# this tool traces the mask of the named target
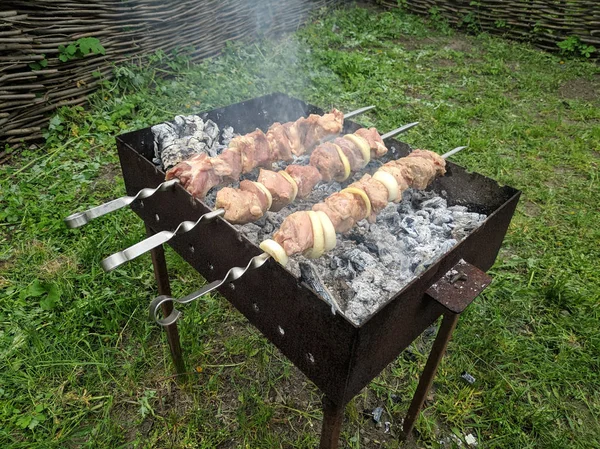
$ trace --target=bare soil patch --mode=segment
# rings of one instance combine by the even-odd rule
[[[559,95],[563,98],[568,99],[598,102],[600,93],[597,84],[585,79],[580,78],[578,79],[570,80],[561,85],[559,89]]]

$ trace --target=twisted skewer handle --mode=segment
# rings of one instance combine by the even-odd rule
[[[155,188],[143,188],[135,196],[124,196],[82,212],[75,213],[69,216],[64,219],[65,223],[68,228],[77,228],[83,226],[92,220],[127,206],[136,200],[140,200],[148,198],[158,192],[166,191],[174,185],[180,182],[178,179],[173,179],[160,184]]]
[[[169,231],[161,231],[146,239],[124,250],[114,254],[104,259],[101,264],[105,272],[109,272],[123,264],[134,259],[155,248],[167,242],[171,239],[176,236],[190,231],[200,224],[210,222],[225,213],[225,209],[219,209],[203,214],[197,221],[185,221],[179,224],[173,232]]]
[[[179,299],[164,295],[156,297],[150,304],[149,317],[162,326],[168,326],[176,322],[181,317],[181,312],[174,307],[171,313],[166,318],[160,318],[161,306],[167,302],[172,302],[182,304],[186,304],[214,291],[226,283],[233,282],[241,277],[248,271],[261,267],[271,256],[266,253],[263,253],[250,259],[245,268],[239,267],[234,267],[229,270],[223,279],[214,281],[206,285],[198,291]]]

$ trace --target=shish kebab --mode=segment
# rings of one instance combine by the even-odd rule
[[[185,220],[173,231],[162,231],[128,248],[103,259],[102,264],[103,269],[108,272],[167,242],[173,237],[190,231],[201,223],[208,222],[222,215],[228,221],[235,224],[252,222],[263,216],[267,210],[278,211],[298,198],[306,198],[318,182],[322,180],[328,182],[333,180],[342,181],[347,179],[351,173],[364,168],[372,158],[379,158],[388,152],[383,140],[392,137],[417,125],[416,122],[398,128],[380,136],[375,128],[361,128],[352,133],[321,144],[312,152],[309,165],[288,165],[286,169],[278,172],[261,169],[257,181],[243,180],[239,189],[225,187],[218,192],[216,202],[216,210],[206,213],[194,222]],[[196,178],[199,184],[204,181],[212,179],[211,175]]]
[[[301,254],[309,258],[317,258],[335,247],[337,242],[336,232],[343,233],[348,231],[358,222],[364,219],[374,220],[376,216],[388,203],[401,201],[403,192],[409,188],[424,189],[437,177],[445,174],[445,159],[468,147],[462,146],[448,152],[441,156],[428,150],[415,150],[405,157],[386,163],[372,175],[365,174],[361,179],[342,190],[331,195],[321,202],[314,205],[310,211],[301,211],[295,212],[286,217],[271,239],[264,240],[259,246],[265,252],[250,259],[245,268],[235,266],[229,270],[223,279],[211,282],[198,291],[179,299],[163,295],[156,298],[150,303],[150,317],[163,326],[170,325],[179,319],[181,312],[175,308],[169,316],[160,319],[160,305],[169,301],[183,304],[191,302],[215,290],[224,284],[238,279],[251,269],[259,268],[271,257],[285,267],[291,255]]]
[[[322,116],[312,114],[306,118],[302,117],[294,122],[290,122],[282,124],[277,122],[270,127],[266,134],[273,128],[272,132],[285,133],[289,132],[292,137],[294,147],[297,151],[303,148],[310,148],[316,138],[338,135],[342,128],[343,119],[351,118],[375,108],[375,106],[367,106],[345,114],[335,109],[331,112]],[[72,214],[64,219],[68,228],[77,228],[83,226],[92,220],[127,206],[137,200],[147,199],[155,194],[167,190],[182,181],[173,176],[167,176],[167,180],[154,188],[144,188],[132,196],[124,196],[84,211]],[[255,136],[260,140],[260,135],[257,130],[251,133],[231,139],[230,147],[251,149]],[[255,159],[246,157],[245,161],[246,167],[250,166]],[[233,152],[227,153],[229,158],[234,161],[238,160]],[[276,151],[286,153],[286,148],[280,148]],[[313,140],[304,142],[299,139],[300,137]],[[209,157],[205,155],[199,159],[206,161]],[[299,130],[305,131],[304,135],[300,136]],[[312,132],[306,133],[312,125]],[[174,167],[170,171],[175,174]],[[321,125],[323,129],[318,129]]]

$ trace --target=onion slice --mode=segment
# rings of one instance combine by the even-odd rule
[[[267,211],[271,208],[272,204],[272,195],[268,189],[262,184],[258,182],[253,182],[259,190],[263,192],[266,196],[268,201]]]
[[[329,251],[335,247],[337,242],[335,229],[329,217],[325,212],[321,211],[315,211],[320,220],[323,229],[324,239],[324,250]]]
[[[366,140],[362,137],[355,134],[347,134],[342,137],[353,143],[357,147],[359,148],[362,154],[364,161],[363,167],[367,165],[370,162],[371,156],[370,146]]]
[[[279,171],[278,173],[284,177],[292,186],[293,190],[293,196],[290,200],[290,203],[294,201],[296,198],[298,191],[298,186],[296,182],[287,172],[283,171]]]
[[[363,216],[363,219],[369,217],[371,213],[371,203],[365,191],[361,189],[354,187],[349,187],[344,189],[340,192],[346,192],[360,196],[364,203],[366,207],[366,214],[364,218]]]
[[[307,211],[309,217],[311,222],[313,235],[313,247],[305,252],[304,255],[309,258],[314,259],[319,257],[323,254],[324,250],[324,244],[325,242],[323,228],[320,220],[318,215],[313,211]]]
[[[385,186],[388,192],[388,201],[395,201],[399,196],[399,187],[397,182],[393,175],[387,172],[378,169],[372,177],[374,179],[378,181]]]
[[[350,176],[351,170],[350,164],[346,156],[343,152],[341,148],[339,146],[335,145],[337,151],[339,155],[341,161],[344,167],[344,173],[343,177],[340,177],[334,179],[337,181],[342,181],[346,180]]]
[[[260,243],[259,247],[268,254],[272,257],[280,264],[284,266],[288,263],[288,256],[285,251],[283,247],[277,242],[271,239],[267,239]]]

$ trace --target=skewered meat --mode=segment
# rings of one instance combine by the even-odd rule
[[[318,169],[312,165],[308,165],[304,166],[292,164],[287,166],[285,170],[297,184],[298,188],[297,198],[306,198],[311,192],[317,183],[321,181],[322,177]]]
[[[342,179],[345,173],[345,168],[340,156],[340,147],[332,143],[327,142],[318,146],[311,155],[310,160],[310,164],[318,168],[322,178],[324,181],[329,182],[334,179]]]
[[[359,221],[365,218],[374,219],[376,214],[384,208],[387,203],[387,199],[394,196],[391,190],[399,187],[384,181],[379,181],[377,173],[372,177],[366,175],[346,189],[331,195],[322,202],[313,206],[313,211],[322,212],[327,216],[329,224],[333,225],[336,232],[342,233],[348,231]],[[260,245],[264,248],[275,249],[272,255],[279,260],[286,260],[277,254],[277,243],[281,246],[287,256],[299,253],[317,255],[322,253],[323,247],[327,245],[327,237],[325,233],[326,223],[321,218],[322,228],[316,227],[310,217],[311,211],[299,211],[287,217],[267,245]],[[410,185],[416,188],[424,188],[435,179],[436,175],[445,173],[445,163],[444,159],[425,150],[416,150],[410,156],[389,162],[381,167],[381,171],[395,175],[403,174],[410,178],[402,183],[406,186]],[[383,170],[390,167],[393,171]],[[386,174],[382,179],[388,179]],[[315,235],[315,230],[320,234]]]
[[[295,199],[295,186],[283,175],[274,171],[261,169],[257,181],[259,183],[266,187],[272,196],[272,203],[271,210],[276,211],[280,210]],[[219,197],[220,191],[217,197]]]
[[[373,127],[368,129],[364,128],[359,129],[354,133],[359,136],[364,138],[368,143],[371,150],[371,154],[373,158],[378,158],[382,156],[387,153],[387,149],[376,128]]]
[[[314,240],[311,221],[307,212],[301,211],[290,214],[284,221],[276,234],[275,239],[284,249],[288,255],[301,253],[312,247]]]
[[[318,143],[325,138],[339,134],[343,124],[343,113],[334,109],[331,113],[321,116],[313,114],[306,118],[301,118],[296,121],[283,124],[275,123],[269,129],[266,134],[258,129],[248,134],[234,138],[227,149],[220,155],[213,158],[204,157],[200,158],[195,157],[187,161],[181,162],[167,172],[166,179],[178,178],[186,189],[195,196],[202,198],[211,188],[224,182],[238,179],[242,173],[247,173],[258,167],[270,168],[273,162],[281,159],[288,160],[292,159],[292,154],[299,155],[311,150]]]
[[[284,172],[277,173],[267,170],[261,170],[258,181],[268,189],[273,198],[272,211],[278,211],[295,200],[296,196],[303,198],[309,195],[314,187],[321,179],[325,181],[337,180],[342,181],[348,178],[351,172],[363,168],[371,158],[371,154],[384,154],[379,147],[380,137],[374,138],[371,130],[364,130],[369,139],[357,136],[358,132],[335,139],[334,143],[326,142],[318,146],[313,152],[308,166],[289,165]],[[381,182],[365,178],[350,186],[364,190],[368,188],[375,199],[377,212],[377,208],[384,200],[387,205],[388,192]],[[349,229],[355,224],[347,213],[347,208],[343,205],[339,209],[336,201],[331,205],[323,205],[331,219],[341,228]],[[398,172],[398,176],[403,179],[411,173],[410,169],[393,167],[387,169]],[[238,207],[252,207],[252,203],[240,196],[239,201],[245,202]],[[240,214],[250,220],[259,218],[248,211]],[[218,192],[217,198],[222,195],[232,196],[228,189],[225,193]],[[401,191],[397,191],[393,198],[401,197]],[[405,182],[402,186],[402,191],[409,187]],[[369,212],[370,218],[374,219],[373,212]],[[290,175],[291,179],[287,179],[285,175]],[[373,148],[368,145],[371,140]],[[341,198],[350,194],[346,192]],[[230,215],[226,212],[225,219]],[[411,163],[418,166],[418,162]]]
[[[269,200],[266,194],[254,183],[245,179],[240,184],[240,189],[235,189],[227,187],[221,189],[219,197],[216,202],[216,207],[225,209],[225,218],[232,223],[243,223],[255,220],[263,215],[269,207]]]

